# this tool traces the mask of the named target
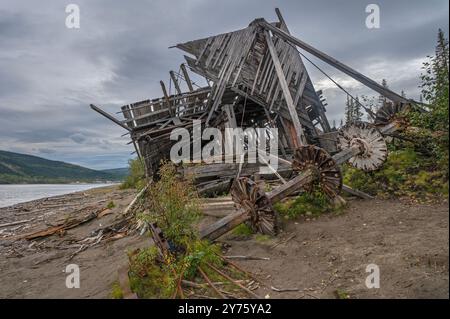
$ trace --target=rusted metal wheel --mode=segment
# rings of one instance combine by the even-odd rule
[[[305,190],[311,192],[316,184],[318,185],[327,196],[332,199],[338,195],[342,188],[342,175],[339,167],[328,153],[322,148],[312,145],[302,146],[295,150],[292,165],[292,169],[297,172],[304,171],[312,167],[317,169],[320,177],[316,182],[310,184],[305,187]]]
[[[409,105],[402,103],[392,103],[388,102],[383,105],[376,113],[375,124],[377,126],[382,126],[387,125],[396,120],[398,121],[405,122],[406,118],[403,116],[404,112],[408,109]]]
[[[276,235],[277,231],[277,214],[273,211],[272,206],[264,191],[254,181],[247,177],[242,177],[235,180],[231,189],[231,195],[233,200],[238,207],[246,212],[250,218],[249,223],[254,231],[269,235]]]
[[[386,143],[381,133],[371,124],[364,122],[356,122],[340,128],[338,136],[338,147],[342,150],[349,148],[356,145],[360,147],[362,151],[362,153],[350,159],[349,163],[359,169],[366,171],[373,171],[379,169],[386,160],[388,152]]]

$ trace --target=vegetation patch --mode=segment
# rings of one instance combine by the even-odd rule
[[[112,201],[111,201],[107,204],[106,208],[109,209],[114,209],[112,208],[116,207],[115,203]]]
[[[175,166],[171,163],[164,163],[160,169],[159,180],[150,186],[148,194],[146,211],[137,216],[144,223],[155,225],[161,228],[170,248],[162,249],[158,244],[144,249],[139,249],[129,253],[130,269],[129,273],[131,289],[141,298],[161,298],[188,297],[197,298],[206,297],[239,296],[246,293],[245,289],[239,288],[233,281],[245,279],[246,275],[241,271],[231,267],[229,263],[222,256],[220,246],[199,238],[195,225],[200,215],[197,193],[191,181],[180,179],[177,175]]]
[[[403,115],[409,123],[409,129],[395,136],[389,146],[389,153],[387,161],[379,171],[365,173],[348,166],[344,167],[344,182],[350,186],[373,195],[380,195],[384,197],[392,197],[405,196],[417,199],[421,201],[438,199],[448,197],[449,171],[449,66],[449,43],[440,29],[438,36],[438,42],[434,56],[429,57],[428,61],[424,63],[423,68],[424,72],[421,77],[422,97],[426,103],[419,108],[413,108]]]
[[[138,158],[128,160],[129,167],[128,174],[125,178],[124,182],[121,184],[120,189],[126,189],[133,188],[139,190],[143,189],[147,183],[146,180],[145,170],[143,162]]]
[[[274,204],[274,210],[286,219],[295,219],[300,216],[317,216],[323,213],[329,212],[333,212],[337,211],[323,192],[316,188],[311,192],[305,192],[293,199],[287,199],[281,202]]]
[[[238,237],[245,238],[249,238],[254,232],[250,226],[245,223],[243,223],[241,224],[232,230],[232,234]]]

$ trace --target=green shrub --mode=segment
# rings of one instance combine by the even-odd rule
[[[152,222],[156,222],[161,229],[163,229],[165,236],[175,244],[185,246],[186,242],[197,237],[194,224],[200,216],[199,202],[197,192],[194,186],[190,180],[184,180],[177,176],[176,169],[173,163],[167,162],[162,165],[159,172],[160,179],[151,185],[148,192],[149,193],[148,202],[149,213],[142,216],[145,220]]]
[[[189,279],[194,279],[197,275],[197,268],[200,267],[206,271],[206,264],[211,264],[219,267],[222,266],[222,260],[218,257],[221,253],[219,245],[212,244],[206,240],[194,240],[188,244],[187,252],[181,261],[181,266],[184,271],[184,278]]]
[[[135,158],[137,159],[130,159],[128,163],[129,165],[129,173],[126,177],[120,188],[123,189],[136,188],[134,189],[141,190],[146,185],[145,170],[144,166],[142,162],[139,158]]]
[[[176,287],[176,277],[170,268],[171,266],[159,260],[159,252],[156,246],[152,246],[145,249],[141,249],[129,254],[130,266],[129,276],[131,289],[141,298],[170,298],[172,295]]]

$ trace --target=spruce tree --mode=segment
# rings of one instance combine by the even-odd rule
[[[354,106],[353,99],[348,95],[347,94],[347,99],[345,111],[345,123],[346,125],[350,124],[354,122]]]
[[[361,105],[359,101],[359,97],[357,96],[354,101],[352,99],[353,107],[353,121],[361,121],[363,116],[363,111],[362,113]]]
[[[423,120],[426,121],[425,126],[430,129],[444,131],[448,132],[449,114],[448,98],[449,96],[449,44],[447,39],[446,39],[443,31],[439,28],[438,37],[438,42],[434,57],[429,57],[429,61],[424,63],[425,74],[421,75],[422,83],[422,95],[424,100],[429,104],[430,112],[427,116],[423,117]]]
[[[376,112],[378,109],[384,106],[387,102],[387,98],[385,96],[381,95],[380,95],[378,99],[378,104]],[[389,88],[386,79],[382,79],[382,83],[381,83],[383,87],[388,88]]]

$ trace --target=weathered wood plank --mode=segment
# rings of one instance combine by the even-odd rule
[[[269,49],[276,71],[283,93],[286,102],[291,116],[291,119],[296,131],[299,146],[302,145],[307,145],[307,141],[302,127],[299,120],[297,112],[293,103],[292,97],[285,77],[283,73],[281,65],[274,47],[272,40],[268,31],[265,31],[265,35],[266,39]]]

